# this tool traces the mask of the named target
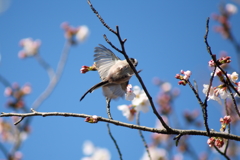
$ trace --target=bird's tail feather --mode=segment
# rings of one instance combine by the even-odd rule
[[[84,94],[80,99],[80,102],[83,98],[84,100],[84,98],[87,94],[92,92],[96,89],[101,87],[108,83],[108,81],[103,81],[97,84],[92,87],[86,92]]]

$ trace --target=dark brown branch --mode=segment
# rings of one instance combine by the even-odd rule
[[[116,32],[108,26],[99,14],[96,10],[92,5],[90,1],[91,0],[89,0],[87,1],[89,5],[92,10],[96,15],[99,19],[102,24],[110,31],[115,34],[116,34]]]
[[[13,124],[16,125],[20,123],[25,117],[21,117],[18,121]]]
[[[143,126],[136,125],[122,122],[116,120],[112,120],[107,118],[102,117],[98,117],[98,121],[106,122],[119,126],[121,126],[134,129],[139,129],[143,131],[146,131],[154,133],[169,134],[167,135],[173,134],[171,135],[176,135],[180,134],[185,135],[196,135],[203,136],[220,137],[233,140],[240,141],[240,136],[239,136],[232,134],[224,133],[222,132],[210,131],[210,135],[208,135],[206,131],[196,130],[187,130],[175,129],[169,130],[163,129],[159,129]],[[0,117],[10,117],[14,116],[23,117],[42,116],[42,117],[53,116],[73,117],[85,118],[90,117],[91,117],[91,115],[81,114],[72,113],[56,112],[39,112],[35,111],[32,113],[4,113],[0,114]]]
[[[223,156],[228,160],[230,160],[230,158],[224,153],[215,146],[214,147],[217,151],[219,153]]]
[[[216,71],[216,67],[214,67],[214,70],[212,74],[210,79],[209,86],[207,93],[207,94],[204,101],[204,104],[207,108],[207,102],[209,95],[212,84],[214,77],[214,75]]]
[[[193,91],[196,97],[197,98],[200,105],[202,109],[203,116],[204,122],[205,127],[208,134],[209,136],[210,134],[210,132],[207,120],[208,119],[207,108],[205,104],[204,104],[199,96],[199,95],[195,89],[192,85],[190,81],[188,79],[187,82],[190,87]]]
[[[180,134],[179,134],[172,139],[175,140],[176,140],[175,145],[178,146],[179,141],[182,136],[181,132]]]
[[[116,50],[121,53],[122,51],[112,44],[111,41],[110,42],[105,34],[104,35],[103,34],[104,38],[109,45]]]

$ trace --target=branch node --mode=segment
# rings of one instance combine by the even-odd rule
[[[175,137],[172,139],[177,141],[175,143],[177,147],[179,142],[179,141],[182,135],[182,133],[179,134]]]
[[[34,113],[36,113],[36,112],[33,108],[29,109]]]

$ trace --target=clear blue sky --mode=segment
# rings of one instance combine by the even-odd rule
[[[89,95],[80,103],[79,99],[84,92],[99,81],[98,75],[94,72],[83,75],[78,72],[82,65],[91,65],[93,61],[94,47],[100,44],[110,47],[103,38],[104,33],[117,46],[119,46],[118,39],[102,25],[90,8],[85,0],[56,0],[50,1],[34,0],[12,0],[9,9],[0,14],[0,51],[1,55],[0,74],[11,82],[17,82],[22,85],[29,81],[33,89],[33,93],[26,97],[26,101],[29,107],[39,94],[44,90],[48,83],[48,76],[44,69],[33,58],[19,59],[17,55],[21,49],[18,44],[21,39],[30,37],[43,41],[39,53],[55,70],[65,41],[60,24],[66,21],[74,26],[87,25],[91,32],[87,41],[83,44],[71,48],[69,58],[61,80],[52,94],[42,105],[38,110],[44,112],[64,112],[83,113],[106,117],[105,101],[100,89]],[[174,77],[181,69],[193,71],[191,80],[197,80],[201,92],[203,83],[207,83],[210,75],[208,64],[210,57],[207,52],[203,39],[205,32],[206,19],[213,13],[218,13],[218,6],[221,1],[193,1],[189,0],[179,1],[126,1],[91,0],[93,5],[108,24],[114,29],[116,25],[120,26],[121,36],[127,38],[126,50],[130,57],[136,58],[139,62],[138,69],[142,69],[141,76],[155,101],[159,89],[152,84],[152,77],[158,77],[163,80],[169,81],[175,87],[179,87],[181,91],[180,97],[175,101],[174,105],[179,116],[186,110],[200,109],[196,99],[189,87],[178,86],[177,81]],[[113,160],[118,158],[117,152],[107,132],[106,123],[93,124],[85,123],[84,119],[78,118],[50,117],[35,117],[31,125],[32,132],[21,148],[25,160],[79,159],[83,157],[82,145],[85,140],[90,140],[97,146],[109,149]],[[143,155],[144,147],[136,130],[111,125],[113,133],[119,144],[123,155],[123,159],[139,159]],[[236,67],[236,55],[233,46],[219,35],[213,31],[213,26],[218,24],[210,19],[209,42],[215,55],[224,49],[231,55],[233,63]],[[222,114],[217,102],[209,102],[210,128],[219,129],[219,119]],[[117,105],[130,103],[124,100],[112,102],[111,108],[113,118],[122,121],[127,121],[117,109]],[[151,111],[141,116],[141,124],[147,126],[154,127],[156,118]],[[207,137],[199,137],[191,139],[195,150],[205,151]],[[239,35],[240,14],[238,13],[231,18],[234,35]],[[0,111],[12,112],[5,107],[6,99],[3,95],[4,86],[0,84],[0,101],[1,107]],[[134,85],[140,85],[134,76],[130,83]],[[144,134],[148,142],[150,142],[150,133],[145,132]],[[124,58],[120,54],[114,51],[119,57]],[[0,158],[4,158],[1,151]],[[186,123],[181,120],[182,126]]]

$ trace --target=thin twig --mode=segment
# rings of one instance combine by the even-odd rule
[[[192,85],[190,81],[188,80],[186,80],[186,81],[190,87],[193,91],[196,97],[197,98],[200,105],[202,109],[203,116],[204,122],[205,127],[208,134],[209,136],[210,134],[210,132],[207,120],[208,119],[207,108],[206,106],[202,101],[194,87]]]
[[[10,87],[11,85],[9,81],[7,79],[0,75],[0,82],[6,87]]]
[[[120,121],[113,120],[106,118],[102,117],[98,117],[98,121],[101,122],[106,122],[117,125],[117,126],[121,126],[134,129],[139,129],[143,131],[149,131],[147,132],[166,134],[171,135],[177,135],[181,133],[183,135],[192,135],[207,136],[208,138],[208,134],[206,131],[196,130],[190,130],[172,129],[171,131],[164,129],[159,129],[143,126],[136,125],[122,122]],[[91,115],[81,114],[72,113],[56,112],[39,112],[35,111],[31,113],[2,113],[1,112],[0,117],[13,117],[11,116],[24,117],[40,116],[44,117],[53,116],[74,117],[84,118],[91,117]],[[210,136],[213,137],[219,137],[233,140],[240,141],[240,136],[235,135],[222,132],[210,131]]]
[[[217,151],[219,153],[223,156],[228,160],[230,160],[230,159],[227,155],[222,152],[215,146],[214,147]]]
[[[112,44],[110,40],[109,40],[105,34],[103,36],[106,41],[110,46],[116,50],[121,53],[122,51]]]
[[[56,73],[52,78],[49,83],[47,87],[43,92],[33,103],[31,107],[31,108],[36,109],[42,104],[45,99],[47,99],[54,89],[58,82],[63,72],[63,70],[65,66],[67,59],[69,51],[71,44],[68,42],[66,42],[66,43],[63,50],[62,54],[57,67]]]
[[[21,117],[19,120],[14,123],[14,125],[16,125],[20,123],[25,117]]]
[[[108,122],[107,124],[108,132],[115,145],[115,146],[117,149],[119,156],[120,160],[122,160],[122,155],[119,147],[116,141],[111,132],[110,127]]]
[[[41,66],[46,70],[48,74],[50,79],[55,75],[54,69],[38,54],[37,54],[34,56]]]
[[[107,114],[109,119],[113,119],[111,115],[110,109],[110,105],[111,99],[106,97],[106,101],[107,107],[106,106],[107,112]]]
[[[179,134],[172,139],[175,140],[176,140],[175,145],[178,146],[179,141],[182,136],[181,132],[180,134]]]
[[[111,138],[114,143],[115,146],[118,152],[120,160],[122,160],[122,155],[119,147],[117,142],[113,136],[111,132],[109,123],[107,123],[108,132]],[[112,120],[113,120],[110,112],[110,105],[111,99],[110,98],[106,98],[107,107],[106,105],[107,110],[108,118]]]
[[[214,70],[212,74],[210,79],[209,86],[206,97],[205,98],[204,103],[207,108],[207,103],[209,96],[210,91],[214,77],[216,71],[216,67],[215,65]]]
[[[226,141],[226,145],[223,153],[226,154],[227,152],[227,151],[229,144],[229,139],[226,139],[227,143]],[[230,115],[229,114],[227,106],[227,101],[225,98],[224,103],[225,101],[224,105],[225,103],[225,109],[226,115]],[[231,127],[229,122],[228,127],[228,133],[230,134]]]
[[[91,0],[89,0],[87,1],[89,5],[92,10],[96,15],[104,26],[110,31],[115,34],[116,34],[116,32],[108,26],[99,14],[96,10],[92,5],[90,1]]]
[[[149,150],[148,146],[144,137],[141,130],[138,130],[141,138],[143,142],[145,148],[149,158],[149,160],[152,160]],[[137,125],[141,126],[140,125],[140,112],[138,112],[136,117],[136,121]]]

